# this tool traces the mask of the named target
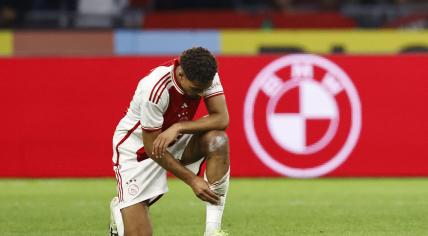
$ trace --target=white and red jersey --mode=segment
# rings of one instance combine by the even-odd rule
[[[136,159],[146,159],[147,157],[144,152],[144,146],[142,136],[142,130],[146,131],[165,130],[177,122],[192,120],[198,108],[201,98],[193,98],[185,94],[179,85],[175,77],[175,70],[179,62],[175,60],[173,65],[169,66],[160,66],[152,70],[150,74],[140,80],[132,100],[125,116],[122,118],[117,127],[113,138],[115,149],[113,159],[114,163],[118,165],[120,157],[119,146],[122,151],[126,152],[128,158],[133,152]],[[202,93],[204,99],[223,94],[223,89],[218,74],[216,74],[211,86]]]

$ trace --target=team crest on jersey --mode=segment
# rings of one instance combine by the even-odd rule
[[[361,130],[361,106],[358,94],[350,78],[340,67],[327,59],[319,56],[302,54],[285,56],[273,61],[260,71],[252,83],[245,99],[244,118],[244,124],[247,138],[253,150],[264,164],[278,173],[290,177],[305,178],[321,176],[329,173],[346,161],[356,144]]]

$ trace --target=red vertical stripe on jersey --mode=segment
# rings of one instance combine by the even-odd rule
[[[166,78],[168,79],[163,80],[163,82],[157,87],[156,92],[155,92],[152,100],[149,101],[152,101],[154,104],[156,100],[158,100],[157,98],[161,96],[162,93],[159,94],[159,91],[171,81],[170,79],[169,81],[170,77]]]
[[[122,202],[123,200],[123,191],[122,182],[122,178],[118,169],[117,171],[119,182],[119,189],[120,195],[119,202]]]
[[[168,76],[170,72],[167,73],[163,76],[162,77],[154,86],[151,92],[149,99],[151,102],[153,94],[154,90],[156,90],[156,87]]]
[[[122,188],[122,184],[121,179],[119,175],[119,171],[117,167],[115,170],[115,173],[117,181],[117,187],[119,202],[123,201],[122,200],[123,193]]]
[[[173,81],[169,80],[165,85],[161,91],[158,97],[155,102],[157,104],[158,103],[160,99],[162,94],[167,87],[168,87],[169,83],[170,83]]]
[[[115,171],[115,176],[117,180],[117,195],[119,199],[120,202],[120,196],[119,183],[119,179],[117,175],[117,168],[115,168],[114,173]]]
[[[124,143],[140,124],[140,121],[138,121],[136,125],[130,130],[127,133],[118,144],[117,144],[115,149],[117,157],[116,159],[116,163],[114,164],[116,167],[116,173],[117,171],[116,177],[118,181],[118,192],[119,202],[123,201],[123,195],[122,180],[121,176],[119,172],[119,164],[120,156],[119,149],[118,149],[121,144]]]
[[[121,144],[131,135],[140,124],[140,121],[138,121],[136,125],[130,130],[127,133],[121,141],[117,144],[115,149],[116,151],[117,158],[116,159],[116,163],[113,165],[118,166],[119,164],[119,160],[120,156],[119,151],[118,149]]]

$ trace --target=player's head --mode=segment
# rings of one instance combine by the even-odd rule
[[[185,93],[191,96],[195,96],[199,95],[206,89],[211,86],[212,82],[217,71],[217,63],[213,55],[206,49],[202,47],[196,47],[185,50],[181,55],[180,58],[180,67],[177,74],[178,79]]]

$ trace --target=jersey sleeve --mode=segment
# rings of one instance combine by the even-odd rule
[[[164,122],[164,114],[168,106],[169,97],[167,92],[165,90],[161,90],[164,92],[160,94],[157,93],[156,86],[143,86],[148,84],[143,84],[142,99],[140,106],[140,120],[141,126],[144,131],[154,131],[162,129],[162,126]]]
[[[141,109],[141,116],[140,120],[142,128],[145,131],[153,131],[160,130],[162,127],[164,119],[163,118],[163,112],[161,108],[158,104],[153,103],[149,101],[143,101]]]
[[[219,95],[224,94],[223,87],[222,87],[218,73],[216,73],[214,77],[212,85],[207,89],[203,92],[203,98],[206,99],[215,96]]]

